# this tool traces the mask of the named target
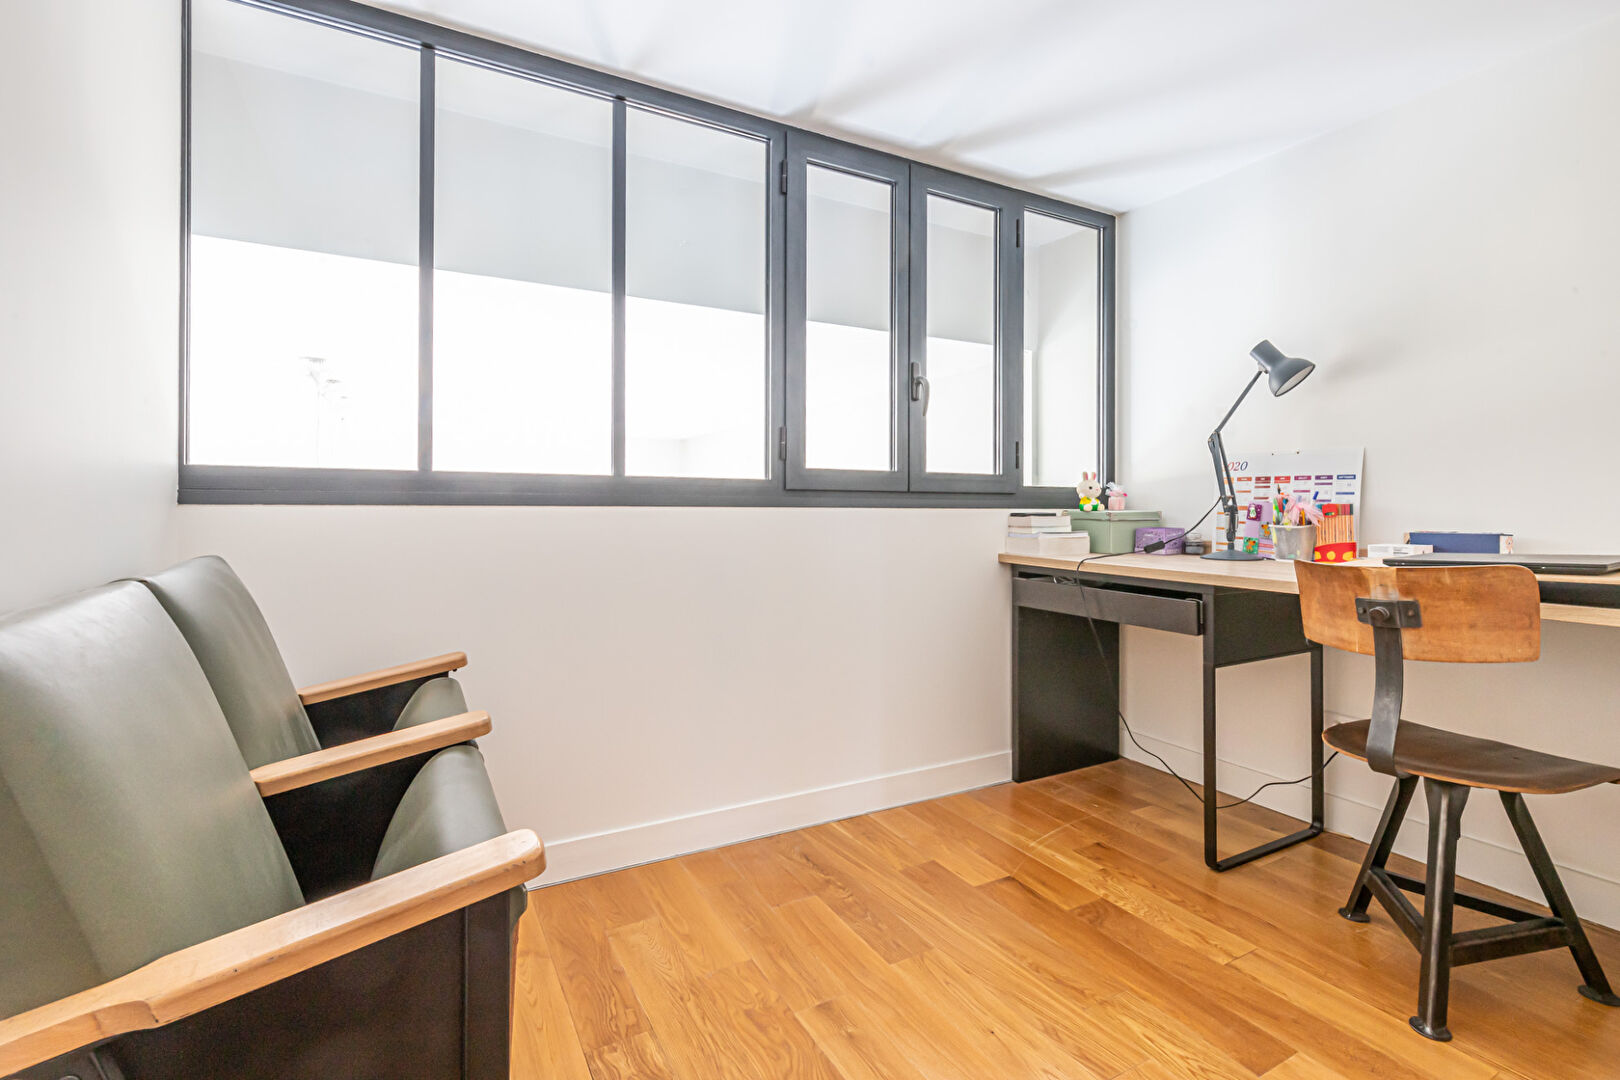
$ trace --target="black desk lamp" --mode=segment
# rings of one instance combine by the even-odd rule
[[[1223,551],[1210,551],[1201,557],[1208,559],[1238,561],[1258,561],[1260,555],[1238,550],[1235,545],[1237,528],[1237,500],[1221,435],[1221,431],[1263,373],[1268,376],[1268,384],[1273,396],[1281,396],[1302,382],[1314,369],[1314,363],[1303,359],[1285,356],[1267,340],[1263,340],[1251,350],[1251,355],[1257,362],[1259,368],[1207,440],[1216,470],[1220,502],[1227,516],[1226,532],[1228,549]]]

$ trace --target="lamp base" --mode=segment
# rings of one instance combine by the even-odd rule
[[[1226,561],[1263,561],[1263,557],[1257,554],[1238,550],[1229,549],[1221,551],[1212,551],[1200,556],[1204,559]]]

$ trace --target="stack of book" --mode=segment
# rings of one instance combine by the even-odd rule
[[[1067,511],[1019,511],[1009,516],[1004,550],[1009,554],[1040,555],[1054,557],[1081,557],[1090,552],[1090,539],[1088,533],[1072,531],[1072,521]]]

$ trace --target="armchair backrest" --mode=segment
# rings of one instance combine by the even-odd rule
[[[320,745],[266,621],[251,594],[223,558],[203,555],[141,580],[163,606],[189,644],[203,670],[250,769],[320,749]]]
[[[301,906],[303,899],[283,849],[206,678],[186,642],[152,594],[137,582],[121,582],[0,620],[0,1019],[119,976],[171,952]]]

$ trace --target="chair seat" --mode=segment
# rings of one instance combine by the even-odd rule
[[[1620,783],[1620,768],[1590,763],[1547,754],[1496,741],[1455,733],[1401,720],[1394,753],[1394,767],[1405,773],[1486,789],[1531,794],[1566,793],[1606,783]],[[1365,760],[1370,720],[1360,720],[1336,725],[1323,733],[1324,743],[1348,756]]]

